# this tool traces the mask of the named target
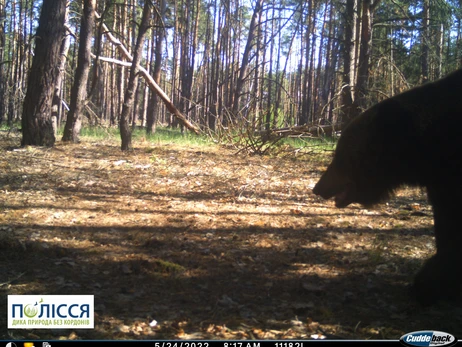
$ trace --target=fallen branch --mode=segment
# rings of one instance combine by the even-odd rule
[[[307,135],[316,137],[325,136],[332,136],[334,132],[341,131],[345,124],[339,124],[335,126],[331,125],[317,125],[309,124],[307,125],[297,126],[275,129],[270,130],[269,136],[274,136],[285,137],[294,136]],[[268,136],[268,131],[262,131],[260,136]]]
[[[155,81],[146,69],[138,64],[139,71],[151,90],[157,94],[162,100],[171,114],[175,117],[188,129],[199,135],[201,133],[199,129],[192,124],[173,104],[170,99]],[[111,58],[99,56],[92,54],[92,59],[98,59],[105,62],[127,67],[131,67],[133,59],[133,57],[121,42],[114,36],[112,34],[107,26],[103,22],[102,27],[106,36],[120,51],[127,61],[127,62]],[[95,16],[99,19],[102,17],[95,11]]]

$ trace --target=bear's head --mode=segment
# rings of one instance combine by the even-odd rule
[[[376,105],[355,118],[350,123],[343,131],[338,143],[331,163],[314,188],[313,193],[327,199],[334,197],[336,206],[342,208],[352,203],[359,203],[367,207],[388,199],[395,189],[400,185],[406,182],[406,177],[412,168],[412,159],[408,160],[410,146],[414,147],[415,143],[411,143],[412,133],[412,116],[398,101],[389,99]]]

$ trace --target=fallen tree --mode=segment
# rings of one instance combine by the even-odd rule
[[[168,96],[156,82],[146,69],[139,64],[137,67],[140,74],[144,79],[151,90],[159,96],[166,106],[169,112],[175,117],[188,129],[197,134],[202,132],[195,126],[177,109]],[[119,50],[127,61],[123,61],[111,58],[99,56],[92,54],[92,58],[103,61],[104,62],[116,64],[121,66],[130,67],[132,66],[133,57],[123,44],[112,34],[107,26],[102,22],[102,27],[104,34],[112,44],[114,44]],[[100,20],[101,16],[97,13],[95,12],[96,17]]]

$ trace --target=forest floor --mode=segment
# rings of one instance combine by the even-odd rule
[[[0,339],[318,339],[399,339],[404,333],[420,330],[438,330],[462,337],[462,305],[444,303],[423,309],[409,296],[408,287],[420,265],[435,252],[431,210],[421,189],[401,189],[390,202],[371,209],[363,209],[356,204],[342,210],[312,194],[311,190],[329,161],[329,154],[297,157],[244,156],[222,147],[137,142],[133,153],[121,153],[117,141],[85,141],[77,145],[57,143],[54,148],[19,148],[19,135],[0,135],[0,293],[5,296],[11,294],[93,294],[95,301],[95,329],[8,330],[6,322],[6,300],[0,300]]]

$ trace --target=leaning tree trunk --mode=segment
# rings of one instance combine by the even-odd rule
[[[150,89],[156,93],[164,103],[168,111],[180,122],[188,129],[199,135],[202,132],[195,126],[178,110],[165,92],[158,85],[146,69],[139,65],[137,67],[138,71],[144,79]],[[132,67],[133,64],[131,63],[134,59],[125,46],[114,36],[106,25],[102,22],[102,27],[105,35],[112,44],[116,46],[123,56],[128,61],[123,61],[111,58],[96,56],[92,56],[94,59],[127,67]],[[95,12],[96,17],[99,19],[101,16]]]
[[[262,0],[257,0],[250,24],[248,34],[246,45],[244,51],[241,65],[239,69],[239,74],[233,96],[231,100],[233,104],[232,103],[233,116],[237,116],[239,112],[239,105],[240,97],[244,83],[247,73],[248,67],[252,59],[250,55],[254,44],[257,33],[258,25],[260,24],[258,20],[263,9]]]
[[[76,143],[79,142],[79,136],[81,128],[82,111],[85,106],[85,101],[87,94],[87,83],[90,66],[91,58],[92,34],[95,23],[95,18],[96,0],[85,0],[84,5],[83,14],[81,22],[80,37],[80,41],[78,55],[78,62],[73,86],[71,91],[70,110],[68,114],[63,136],[62,140]]]
[[[149,27],[149,23],[151,12],[150,1],[145,1],[143,12],[138,35],[135,47],[135,49],[127,87],[124,98],[124,102],[120,119],[120,130],[122,143],[120,148],[124,151],[132,149],[131,140],[131,130],[129,124],[129,117],[133,106],[138,76],[139,64],[141,59],[143,46],[144,37]]]
[[[61,42],[65,33],[65,19],[67,0],[44,0],[40,17],[39,24],[35,38],[36,42],[36,46],[29,77],[27,91],[24,101],[22,117],[22,129],[23,135],[21,144],[24,146],[28,145],[53,146],[55,141],[51,117],[51,113],[54,90],[59,72]]]

